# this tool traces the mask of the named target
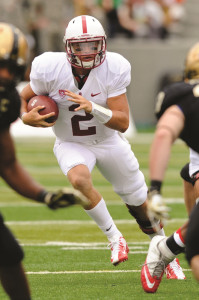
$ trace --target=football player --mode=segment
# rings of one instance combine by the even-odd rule
[[[87,205],[88,201],[79,191],[67,190],[61,190],[57,192],[48,192],[38,183],[34,181],[21,165],[17,159],[14,144],[9,129],[11,124],[19,117],[20,113],[21,100],[15,86],[23,77],[27,63],[28,47],[25,37],[19,29],[10,24],[4,23],[0,23],[0,175],[10,187],[23,196],[46,204],[53,209],[67,206],[78,203]],[[26,300],[30,299],[30,292],[28,283],[23,269],[22,260],[24,255],[22,249],[4,222],[2,215],[0,213],[0,278],[4,289],[11,299],[15,299]]]
[[[27,113],[27,101],[35,95],[47,94],[56,101],[59,107],[59,117],[53,126],[53,130],[56,136],[56,141],[54,147],[54,153],[62,170],[73,186],[84,194],[90,201],[90,207],[84,211],[92,218],[107,237],[110,243],[111,253],[111,261],[114,266],[128,259],[128,246],[122,234],[116,226],[109,212],[102,196],[93,186],[91,174],[95,164],[103,175],[112,185],[116,193],[120,196],[139,225],[142,231],[151,237],[155,234],[165,234],[162,228],[156,233],[147,215],[147,188],[143,174],[139,169],[139,165],[130,145],[122,135],[127,129],[129,125],[129,109],[126,90],[131,80],[131,65],[121,54],[106,52],[106,35],[102,26],[98,20],[92,16],[82,15],[71,20],[65,30],[64,41],[66,52],[57,53],[47,52],[35,58],[32,64],[30,82],[21,93],[22,101],[22,119],[24,123],[33,126],[43,126],[47,125],[36,109]],[[159,225],[159,220],[155,221]]]
[[[150,158],[150,170],[151,186],[150,188],[151,202],[158,197],[161,204],[161,188],[168,163],[172,145],[178,137],[186,143],[190,150],[190,162],[183,167],[181,171],[181,177],[183,178],[184,186],[185,202],[189,216],[199,196],[199,143],[198,139],[199,131],[199,118],[198,120],[199,107],[199,43],[196,43],[188,52],[185,63],[184,81],[170,85],[160,92],[157,99],[156,112],[158,119],[157,127],[151,147]],[[190,218],[190,225],[188,221],[172,235],[168,238],[158,238],[156,237],[152,240],[146,260],[146,264],[142,267],[142,284],[145,291],[152,293],[156,291],[161,280],[164,268],[178,253],[184,252],[186,243],[186,255],[195,275],[197,269],[196,279],[199,279],[199,247],[197,235],[198,233],[198,204]],[[190,227],[188,233],[187,232],[187,227]],[[175,272],[178,273],[178,268]]]

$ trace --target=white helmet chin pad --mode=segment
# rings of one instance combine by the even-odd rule
[[[68,25],[66,29],[65,34],[63,41],[64,41],[68,60],[74,67],[86,69],[90,69],[95,68],[102,64],[105,58],[106,54],[106,35],[102,26],[100,22],[95,18],[90,16],[82,15],[84,16],[79,16],[71,20]]]

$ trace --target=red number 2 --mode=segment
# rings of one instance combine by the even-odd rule
[[[73,134],[75,136],[83,136],[92,135],[96,134],[96,126],[92,126],[87,128],[88,129],[80,129],[80,125],[79,122],[84,121],[88,121],[92,119],[94,117],[90,114],[85,112],[85,116],[75,115],[71,118],[71,122]],[[79,106],[79,104],[74,104],[69,107],[69,111],[75,111],[73,110]]]

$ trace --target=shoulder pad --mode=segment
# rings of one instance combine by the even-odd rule
[[[175,83],[169,86],[164,89],[164,94],[165,92],[166,97],[171,98],[181,98],[181,97],[186,95],[193,91],[193,85],[183,82],[177,82],[179,83]]]
[[[183,82],[179,82],[170,85],[164,88],[158,95],[156,105],[155,114],[156,112],[156,117],[159,119],[164,112],[167,108],[173,105],[177,105],[184,99],[186,99],[190,94],[192,98],[193,94],[193,90],[194,86],[190,84]]]

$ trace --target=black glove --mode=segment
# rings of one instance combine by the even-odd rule
[[[88,200],[80,191],[68,188],[64,188],[56,192],[52,192],[42,191],[38,196],[37,201],[40,202],[45,203],[49,208],[54,210],[59,208],[63,208],[77,204],[81,205],[86,208],[89,204]]]

